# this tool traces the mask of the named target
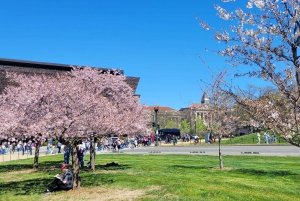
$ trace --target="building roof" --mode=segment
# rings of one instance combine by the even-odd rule
[[[67,71],[71,71],[73,65],[74,66],[78,66],[80,65],[59,64],[55,63],[43,62],[32,61],[24,60],[18,60],[14,59],[0,58],[0,65],[3,66],[8,66],[23,67],[32,68],[45,69],[54,70]],[[111,69],[105,68],[100,68],[98,69],[105,70],[109,70]],[[122,69],[120,72],[123,73]],[[96,68],[95,66],[94,68]]]
[[[19,60],[3,58],[0,58],[0,94],[3,90],[7,84],[7,80],[5,80],[5,76],[1,71],[12,71],[22,73],[30,74],[34,73],[43,74],[53,74],[59,72],[63,72],[70,71],[72,70],[72,66],[81,66],[79,65],[59,64],[55,63],[39,62],[35,61]],[[139,82],[140,78],[138,77],[134,77],[126,76],[126,83],[131,86],[134,91],[135,92]],[[96,67],[91,67],[93,68],[97,68],[104,71],[112,70],[112,69]],[[119,73],[123,75],[124,71],[119,69]]]
[[[179,111],[190,110],[200,110],[198,109],[202,110],[204,109],[206,110],[210,108],[211,107],[207,104],[195,103],[185,108],[181,108]]]
[[[193,109],[201,107],[203,104],[195,103],[187,107],[190,109]]]
[[[158,105],[159,109],[158,107],[159,111],[175,111],[175,109],[165,106],[159,106]],[[158,106],[148,106],[147,105],[147,109],[153,111],[154,111],[154,108]]]

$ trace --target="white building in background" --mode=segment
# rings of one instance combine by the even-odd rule
[[[195,103],[185,108],[181,108],[180,110],[176,110],[167,106],[159,106],[158,117],[158,123],[160,127],[161,128],[165,128],[166,125],[168,121],[173,121],[175,124],[178,129],[182,120],[187,119],[190,123],[191,133],[194,133],[195,124],[195,120],[200,117],[203,121],[204,125],[208,128],[210,127],[212,119],[211,109],[209,104],[210,102],[208,95],[204,92],[201,98],[201,102],[199,103]],[[148,109],[152,111],[153,119],[153,123],[155,120],[155,116],[154,107],[156,106],[148,106]]]

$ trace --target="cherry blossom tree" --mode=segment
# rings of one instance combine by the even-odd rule
[[[81,112],[79,123],[82,131],[92,133],[97,136],[104,135],[108,133],[113,133],[118,135],[127,134],[145,133],[149,132],[146,126],[149,122],[150,116],[149,112],[146,110],[144,105],[139,105],[139,97],[134,96],[134,92],[130,86],[125,81],[126,77],[117,75],[117,72],[100,72],[91,68],[85,68],[81,70],[77,68],[72,73],[72,79],[76,78],[76,81],[72,82],[72,88],[82,88],[82,91],[91,93],[92,95],[80,94],[79,95],[85,99],[78,102],[79,99],[73,97],[78,97],[77,93],[81,90],[74,90],[75,94],[71,94],[68,92],[69,96],[74,98],[73,102],[80,105],[81,109],[85,108],[83,113]],[[91,166],[94,170],[93,158],[94,154],[91,153]],[[97,83],[102,83],[99,87]]]
[[[11,122],[16,121],[19,128],[25,127],[27,136],[33,136],[37,139],[52,138],[58,139],[68,145],[72,148],[73,167],[75,176],[74,187],[80,187],[79,168],[75,143],[77,138],[97,136],[102,136],[111,133],[119,134],[142,133],[148,132],[147,125],[150,119],[150,115],[147,111],[144,105],[140,105],[138,97],[134,96],[134,92],[130,86],[125,82],[126,77],[121,75],[116,71],[104,71],[87,67],[83,68],[80,67],[74,68],[70,74],[61,74],[51,77],[40,75],[27,76],[7,73],[7,76],[19,84],[17,87],[13,86],[6,88],[4,93],[1,98],[3,108],[10,108],[9,104],[14,106],[13,114],[20,114],[20,119],[15,120],[12,116]],[[2,135],[9,137],[3,129]],[[92,160],[95,154],[91,154]],[[14,128],[14,126],[9,127]]]
[[[10,75],[10,72],[6,75],[19,83],[18,85],[12,85],[6,88],[4,93],[0,97],[0,108],[1,123],[2,127],[0,131],[1,139],[5,138],[9,140],[21,139],[23,140],[27,139],[34,138],[36,142],[36,145],[34,161],[34,168],[38,168],[38,163],[39,149],[40,143],[43,138],[48,137],[45,128],[45,121],[40,121],[41,118],[48,114],[47,108],[45,106],[44,102],[45,98],[44,93],[51,94],[47,91],[51,89],[45,86],[41,80],[45,79],[44,75],[37,78],[39,79],[32,79],[27,77],[23,75]],[[41,92],[40,95],[36,93]]]
[[[229,11],[218,5],[214,5],[220,18],[227,21],[230,26],[222,28],[218,30],[211,26],[203,20],[198,18],[200,24],[204,29],[212,31],[217,42],[225,44],[224,49],[213,51],[228,59],[226,61],[234,68],[230,68],[231,73],[235,77],[228,77],[221,82],[219,86],[236,100],[239,105],[244,107],[255,120],[256,124],[261,123],[279,132],[287,141],[296,146],[300,146],[299,114],[300,86],[300,63],[298,50],[300,42],[300,4],[298,0],[248,0],[244,8],[238,8],[233,11]],[[277,98],[270,96],[266,98],[262,98],[254,94],[255,98],[250,99],[249,97],[240,95],[246,94],[237,86],[230,86],[229,79],[242,76],[247,76],[251,78],[258,78],[263,80],[276,88]],[[279,100],[284,102],[284,105],[278,103]],[[224,1],[233,4],[233,1]]]

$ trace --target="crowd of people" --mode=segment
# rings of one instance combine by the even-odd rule
[[[122,139],[116,138],[112,138],[106,137],[108,138],[99,139],[97,143],[97,150],[100,151],[105,150],[109,150],[118,151],[124,148],[136,148],[142,146],[151,146],[155,139],[154,137],[146,136],[137,136],[135,137],[129,137]]]
[[[5,154],[18,152],[16,153],[22,153],[23,155],[27,153],[31,155],[32,155],[32,148],[35,147],[35,143],[29,140],[28,142],[18,141],[20,142],[10,142],[4,141],[0,146],[0,154]]]
[[[125,148],[134,148],[142,146],[150,146],[157,140],[153,134],[152,136],[131,136],[121,139],[114,137],[104,137],[98,139],[95,145],[97,151],[119,151]],[[23,141],[13,142],[5,141],[0,144],[0,154],[18,153],[23,154],[28,154],[33,155],[32,151],[35,146],[34,141],[29,140],[27,141]],[[69,156],[70,152],[69,148],[65,146],[60,142],[58,141],[48,140],[46,143],[46,154],[64,153],[65,157],[65,162],[69,161]],[[89,138],[80,140],[80,151],[82,155],[90,150],[91,142]],[[264,144],[270,144],[276,142],[276,137],[274,134],[270,135],[267,131],[262,135]],[[176,145],[180,137],[172,135],[168,134],[164,142],[167,144],[171,144]],[[184,142],[188,142],[193,138],[188,134],[184,134],[180,139]],[[211,144],[216,141],[212,134],[209,139]],[[258,144],[260,144],[261,134],[257,133]],[[195,142],[198,139],[194,139]]]
[[[270,136],[271,135],[267,132],[264,132],[263,137],[263,141],[265,144],[269,144],[277,142],[276,141],[276,136],[277,135],[273,134]],[[257,144],[260,144],[261,138],[260,140],[261,136],[259,132],[257,134],[257,138],[258,140]]]
[[[178,136],[173,135],[169,134],[167,136],[166,134],[165,144],[169,144],[173,143],[173,145],[176,145],[178,141]]]

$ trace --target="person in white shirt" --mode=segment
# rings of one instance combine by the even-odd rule
[[[257,135],[258,143],[256,144],[260,144],[260,133],[258,131]]]

